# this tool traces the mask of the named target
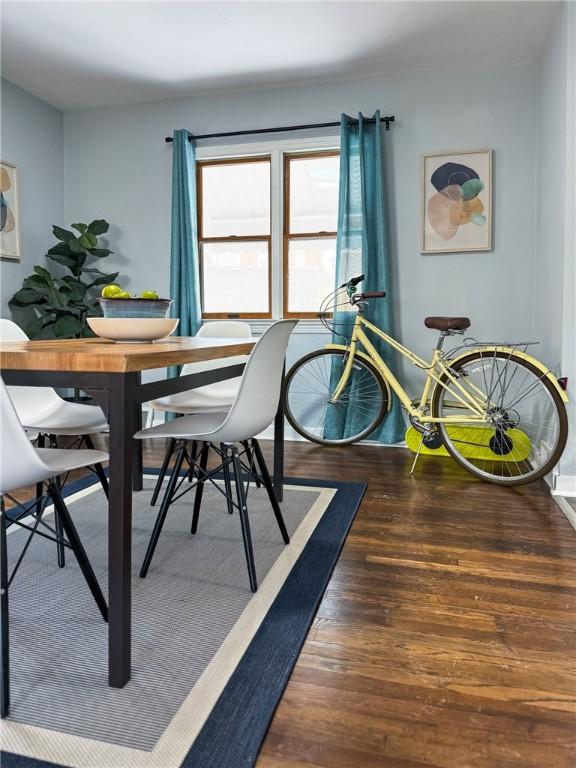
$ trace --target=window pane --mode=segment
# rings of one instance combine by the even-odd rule
[[[202,237],[207,238],[233,236],[270,235],[270,160],[262,161],[202,166]]]
[[[265,313],[269,311],[268,280],[269,261],[268,256],[268,243],[263,241],[232,243],[204,243],[202,247],[203,289],[203,312],[208,313]]]
[[[290,159],[290,210],[289,233],[335,232],[337,228],[339,170],[339,157],[335,156]]]
[[[299,239],[289,241],[288,260],[289,279],[288,294],[288,312],[318,312],[321,302],[334,288],[336,242],[335,238],[309,240]]]

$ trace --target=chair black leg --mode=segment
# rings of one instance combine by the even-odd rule
[[[58,565],[61,569],[65,567],[65,547],[61,540],[63,539],[64,533],[63,525],[58,511],[55,504],[54,511],[54,522],[56,535],[59,540],[57,543],[57,557]]]
[[[43,511],[42,510],[43,482],[36,483],[36,496],[37,500],[36,505],[36,513],[39,514]],[[37,445],[40,449],[45,447],[45,435],[39,432],[37,440]]]
[[[57,537],[59,540],[63,539],[63,530],[58,511],[55,504],[54,509],[54,525]],[[58,541],[56,545],[57,551],[57,561],[60,568],[65,568],[65,548],[62,542]],[[58,448],[58,441],[56,436],[51,434],[49,437],[49,446],[54,449]],[[55,481],[61,489],[62,486],[59,477],[55,479]]]
[[[97,463],[93,465],[102,487],[107,499],[109,498],[109,488],[108,479],[106,475],[103,467],[101,463]],[[83,440],[87,448],[91,450],[95,450],[94,444],[92,440],[90,435],[84,435]]]
[[[151,505],[154,506],[156,502],[162,486],[169,464],[171,458],[174,452],[176,445],[176,439],[171,438],[168,449],[165,455],[163,462],[151,500]]]
[[[239,511],[242,533],[247,564],[251,591],[256,592],[258,587],[251,536],[246,500],[245,490],[243,484],[241,464],[237,448],[234,445],[231,449]]]
[[[185,455],[186,445],[183,444],[178,453],[159,512],[154,527],[140,572],[140,577],[144,579],[149,568],[160,534],[169,508],[173,497]]]
[[[272,482],[258,441],[255,438],[251,441],[262,479],[267,490],[269,497],[284,543],[288,544],[290,540],[276,496]]]
[[[9,655],[9,623],[8,600],[8,575],[6,529],[4,501],[2,497],[0,501],[0,717],[4,718],[9,714],[10,700]]]
[[[194,479],[194,475],[195,469],[193,462],[196,460],[198,451],[198,442],[193,440],[191,448],[191,460],[188,473],[188,482],[192,483]]]
[[[252,468],[253,466],[253,461],[252,452],[249,441],[243,441],[242,444],[245,450],[248,466]],[[261,482],[255,467],[254,468],[254,481],[257,488],[261,488]]]
[[[102,615],[105,621],[108,621],[108,607],[90,562],[68,511],[57,482],[52,481],[49,487],[49,491],[52,498],[63,528],[69,543],[75,555],[81,570]]]
[[[194,501],[193,514],[191,528],[191,533],[194,534],[197,532],[200,509],[202,500],[205,481],[204,474],[206,471],[208,460],[208,456],[210,444],[205,442],[202,446],[200,455],[199,464],[200,471],[198,474],[197,484]]]
[[[232,497],[232,490],[230,468],[230,460],[227,453],[227,447],[224,443],[220,443],[220,448],[222,455],[223,463],[222,467],[223,471],[225,489],[228,511],[229,514],[233,514],[234,509]]]

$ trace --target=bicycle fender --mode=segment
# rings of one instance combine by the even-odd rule
[[[392,393],[387,381],[379,374],[386,388],[388,399],[388,404],[387,411],[390,412],[392,405]],[[335,350],[340,350],[346,352],[349,348],[345,345],[329,343],[324,345],[324,349]],[[376,367],[369,355],[360,351],[356,351],[355,356],[359,357],[369,362],[374,367]]]
[[[518,357],[528,362],[544,374],[547,379],[553,384],[564,403],[570,402],[566,392],[560,385],[556,377],[545,365],[529,354],[508,347],[493,346],[489,347],[484,347],[476,349],[472,348],[467,352],[463,353],[452,359],[445,361],[451,365],[466,357],[471,353],[480,351],[491,352],[501,352]]]

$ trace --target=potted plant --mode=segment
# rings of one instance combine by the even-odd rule
[[[93,265],[113,252],[100,246],[99,237],[108,231],[109,223],[101,218],[88,224],[80,223],[72,224],[70,230],[53,225],[53,233],[59,242],[46,253],[47,258],[63,267],[69,274],[56,274],[41,266],[34,266],[34,273],[24,279],[22,288],[13,295],[9,302],[12,306],[31,309],[34,316],[25,329],[30,338],[80,338],[94,335],[86,323],[87,315],[101,316],[101,308],[97,300],[100,295],[100,286],[113,283],[120,273],[105,273]]]

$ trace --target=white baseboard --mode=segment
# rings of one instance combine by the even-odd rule
[[[564,514],[574,529],[576,529],[576,512],[570,505],[565,498],[561,496],[555,495],[554,499],[557,505],[561,510]]]
[[[551,491],[554,496],[576,497],[576,475],[556,475],[554,486]]]
[[[285,433],[284,437],[285,441],[304,442],[310,442],[298,434],[286,421],[285,426]],[[381,448],[407,448],[406,444],[404,441],[394,444],[387,444],[374,442],[369,440],[360,441],[359,445],[368,445]],[[274,439],[274,426],[273,424],[257,436],[261,440],[265,439],[272,440]]]

